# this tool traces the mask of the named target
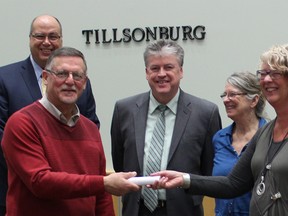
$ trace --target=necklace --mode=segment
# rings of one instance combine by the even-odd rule
[[[273,141],[273,135],[271,135],[268,151],[266,157],[266,162],[263,170],[262,171],[261,176],[261,180],[259,184],[257,185],[256,190],[257,195],[262,195],[265,191],[265,189],[266,187],[264,182],[267,171],[271,169],[271,162],[272,162],[274,158],[284,145],[286,136],[288,135],[288,131],[287,131],[282,140],[277,147],[271,156],[269,158],[269,152],[271,149],[271,148]]]

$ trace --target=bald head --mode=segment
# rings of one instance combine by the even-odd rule
[[[30,36],[33,31],[34,27],[34,23],[36,22],[36,23],[40,21],[43,22],[54,22],[58,23],[55,25],[58,25],[60,31],[59,31],[62,36],[62,26],[60,22],[56,17],[49,15],[42,15],[35,17],[32,21],[30,27],[30,32],[29,34]]]

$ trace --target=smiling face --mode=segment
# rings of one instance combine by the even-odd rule
[[[163,104],[167,104],[176,94],[179,88],[180,82],[183,76],[183,70],[179,63],[179,62],[176,56],[172,54],[165,55],[152,55],[147,58],[146,74],[146,78],[152,91],[153,96],[155,97],[157,101]]]
[[[277,79],[272,79],[269,75],[265,75],[267,76],[262,80],[261,78],[260,83],[262,91],[265,96],[266,99],[275,109],[283,107],[287,104],[288,98],[288,76],[286,75],[287,76],[284,75]],[[271,68],[267,63],[263,62],[261,65],[261,69],[264,70],[271,70]]]
[[[62,46],[61,26],[59,24],[55,18],[47,15],[43,15],[45,16],[40,16],[36,18],[32,24],[31,28],[30,39],[30,43],[29,43],[31,54],[35,62],[42,68],[44,68],[47,60],[52,51]],[[52,41],[47,38],[49,37],[45,37],[42,41],[32,36],[36,34],[47,35],[56,35],[61,36],[58,40],[54,40]]]
[[[239,90],[239,89],[228,83],[225,86],[225,94],[227,94],[224,98],[223,96],[223,101],[226,111],[228,117],[235,121],[241,120],[242,118],[252,111],[252,109],[256,106],[257,102],[254,101],[256,100],[249,100],[246,96],[245,94],[237,94],[240,93],[244,93]],[[233,97],[229,96],[232,95]]]
[[[53,73],[43,70],[43,76],[45,81],[47,85],[47,89],[46,91],[48,100],[62,112],[64,113],[74,108],[76,102],[81,95],[84,90],[86,86],[87,77],[85,75],[85,79],[78,81],[74,80],[71,72],[68,77],[64,79],[58,77]],[[85,66],[83,61],[80,57],[70,56],[62,56],[60,57],[56,57],[53,59],[51,71],[54,71],[55,73],[64,72],[62,71],[73,72],[83,74],[85,74]]]

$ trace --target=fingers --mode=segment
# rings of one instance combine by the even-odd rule
[[[138,174],[137,173],[133,171],[134,172],[130,172],[124,173],[124,177],[127,179],[132,178],[130,177],[134,177]]]

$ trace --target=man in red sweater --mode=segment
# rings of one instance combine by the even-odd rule
[[[8,168],[7,216],[54,216],[114,216],[113,205],[110,193],[116,195],[122,195],[126,192],[140,190],[139,186],[126,179],[135,176],[136,172],[124,173],[116,173],[106,176],[106,161],[99,131],[96,125],[80,113],[76,103],[85,88],[87,77],[87,67],[85,59],[81,52],[73,48],[64,47],[54,51],[49,58],[42,75],[46,86],[46,94],[39,100],[13,114],[9,119],[5,128],[2,145]]]

